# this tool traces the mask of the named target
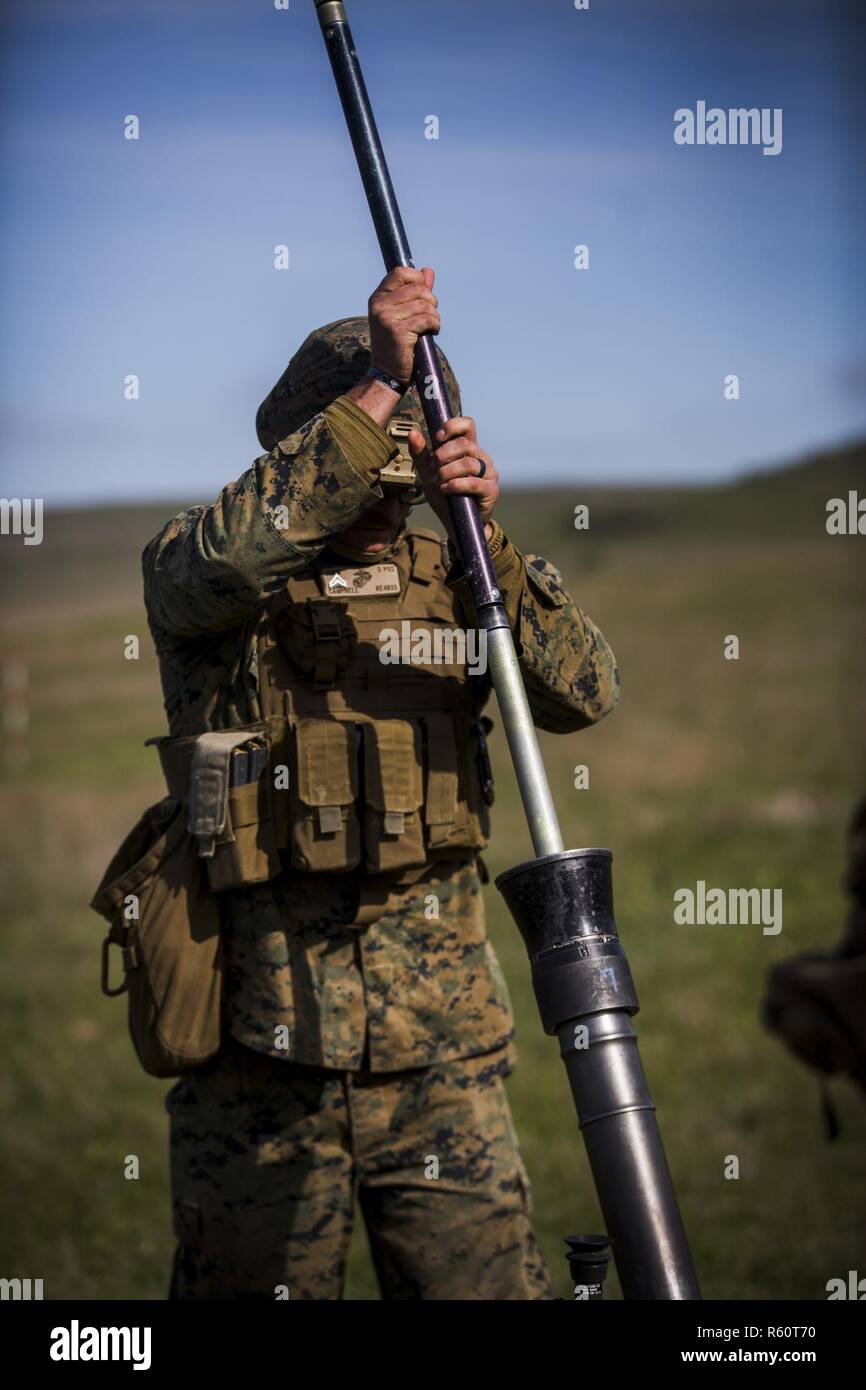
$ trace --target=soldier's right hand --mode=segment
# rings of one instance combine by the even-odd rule
[[[371,346],[371,363],[403,383],[409,383],[412,377],[415,346],[420,336],[425,332],[439,333],[441,322],[437,309],[438,299],[431,291],[436,275],[428,266],[421,269],[396,267],[383,280],[371,297],[368,305]]]

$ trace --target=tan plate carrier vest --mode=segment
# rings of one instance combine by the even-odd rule
[[[229,747],[222,779],[227,803],[223,824],[207,824],[212,842],[203,848],[213,889],[226,889],[268,880],[286,868],[302,872],[416,877],[409,872],[436,860],[479,852],[488,843],[492,779],[486,741],[491,722],[479,715],[490,686],[484,675],[468,674],[466,643],[454,597],[445,584],[441,540],[434,532],[414,528],[397,555],[366,566],[353,561],[316,563],[292,577],[263,613],[257,636],[261,723],[249,729],[249,738],[266,738],[269,768],[254,783],[228,786]],[[158,741],[171,793],[178,796],[178,780],[189,779],[195,739]],[[429,663],[384,664],[379,657],[385,629],[411,641],[414,652],[439,656]],[[230,743],[243,731],[203,737]],[[395,589],[395,568],[401,592],[371,592],[378,587]],[[202,825],[189,825],[201,837]]]

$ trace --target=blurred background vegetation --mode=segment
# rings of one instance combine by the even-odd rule
[[[866,655],[863,538],[826,535],[825,502],[866,486],[866,447],[853,448],[719,488],[516,490],[502,498],[502,524],[524,552],[541,552],[560,566],[568,588],[602,627],[620,661],[624,692],[616,715],[585,735],[541,738],[568,844],[613,848],[618,921],[642,1001],[638,1025],[641,1048],[707,1298],[824,1298],[826,1280],[866,1266],[866,1107],[844,1080],[832,1087],[843,1131],[832,1145],[823,1136],[817,1082],[762,1031],[758,1012],[766,967],[799,949],[828,947],[840,933],[846,906],[841,888],[846,818],[864,788]],[[50,513],[41,548],[3,540],[3,656],[25,660],[30,671],[31,763],[4,769],[2,791],[2,982],[0,986],[0,1274],[44,1278],[46,1298],[164,1298],[171,1254],[164,1084],[141,1073],[125,1032],[125,1002],[101,997],[98,982],[103,923],[86,906],[109,857],[142,809],[163,794],[156,758],[143,740],[164,731],[157,667],[141,603],[140,549],[180,504]],[[509,981],[517,1018],[520,1066],[508,1085],[533,1185],[537,1228],[563,1295],[569,1291],[562,1236],[601,1225],[557,1045],[541,1033],[522,944],[491,883],[486,892],[490,930]],[[674,927],[673,892],[699,879],[718,886],[782,887],[785,927],[775,938],[751,926]],[[493,752],[498,776],[493,845],[486,858],[493,875],[529,854],[529,846],[506,751],[497,729]],[[349,1298],[378,1297],[360,1223],[352,1252]],[[590,768],[590,790],[575,791],[572,770],[581,762]],[[140,1181],[122,1177],[127,1154],[140,1156]],[[590,530],[574,531],[576,504],[590,507]],[[722,657],[727,634],[740,637],[740,661]],[[140,660],[124,660],[124,638],[141,637]],[[739,1156],[740,1180],[724,1180],[725,1158]]]

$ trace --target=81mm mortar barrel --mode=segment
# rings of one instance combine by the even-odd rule
[[[470,497],[451,497],[448,504],[457,545],[473,597],[479,628],[486,631],[488,662],[536,857],[501,874],[496,881],[522,933],[530,956],[535,991],[545,1031],[558,1036],[624,1294],[629,1299],[697,1299],[700,1293],[630,1019],[639,1006],[613,917],[610,850],[565,850],[504,605],[496,580],[477,505]],[[314,1],[386,269],[414,265],[343,4],[336,0]],[[423,335],[415,348],[414,376],[431,440],[453,413],[432,336]]]

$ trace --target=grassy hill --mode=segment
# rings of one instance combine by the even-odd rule
[[[844,822],[866,783],[864,538],[826,535],[825,502],[853,488],[866,495],[866,446],[861,445],[718,488],[560,488],[506,493],[501,506],[502,523],[522,550],[542,552],[557,564],[575,597],[601,625],[619,658],[624,685],[620,710],[586,735],[541,739],[568,844],[612,846],[619,922],[643,1006],[636,1026],[705,1291],[709,1298],[824,1298],[826,1280],[866,1266],[866,1107],[850,1085],[834,1084],[843,1135],[831,1146],[822,1135],[816,1082],[759,1027],[758,1010],[766,966],[793,951],[830,944],[841,929]],[[31,762],[3,771],[2,980],[0,987],[0,1274],[45,1278],[46,1297],[164,1298],[170,1257],[164,1085],[140,1074],[126,1037],[123,1001],[103,1000],[97,987],[101,923],[85,905],[119,838],[163,789],[147,737],[164,731],[158,677],[141,604],[139,558],[143,544],[181,504],[47,514],[42,547],[2,540],[3,650],[27,661],[31,686]],[[512,990],[521,1064],[508,1086],[534,1187],[536,1223],[563,1295],[569,1290],[561,1237],[600,1226],[594,1194],[556,1044],[541,1034],[521,942],[492,886],[486,890],[490,929]],[[781,887],[785,926],[775,938],[754,927],[676,927],[672,894],[700,880],[723,887]],[[493,874],[530,854],[514,781],[498,728],[493,741],[498,784],[489,866]],[[350,1297],[375,1297],[375,1283],[360,1233],[352,1254]],[[725,661],[722,644],[731,633],[740,639],[740,660]],[[573,767],[590,767],[590,790],[574,790]],[[573,529],[577,503],[590,506],[590,530]],[[124,638],[141,637],[140,660],[124,660]],[[124,1159],[139,1156],[141,1179],[124,1180]],[[730,1154],[740,1157],[739,1180],[723,1177]]]

